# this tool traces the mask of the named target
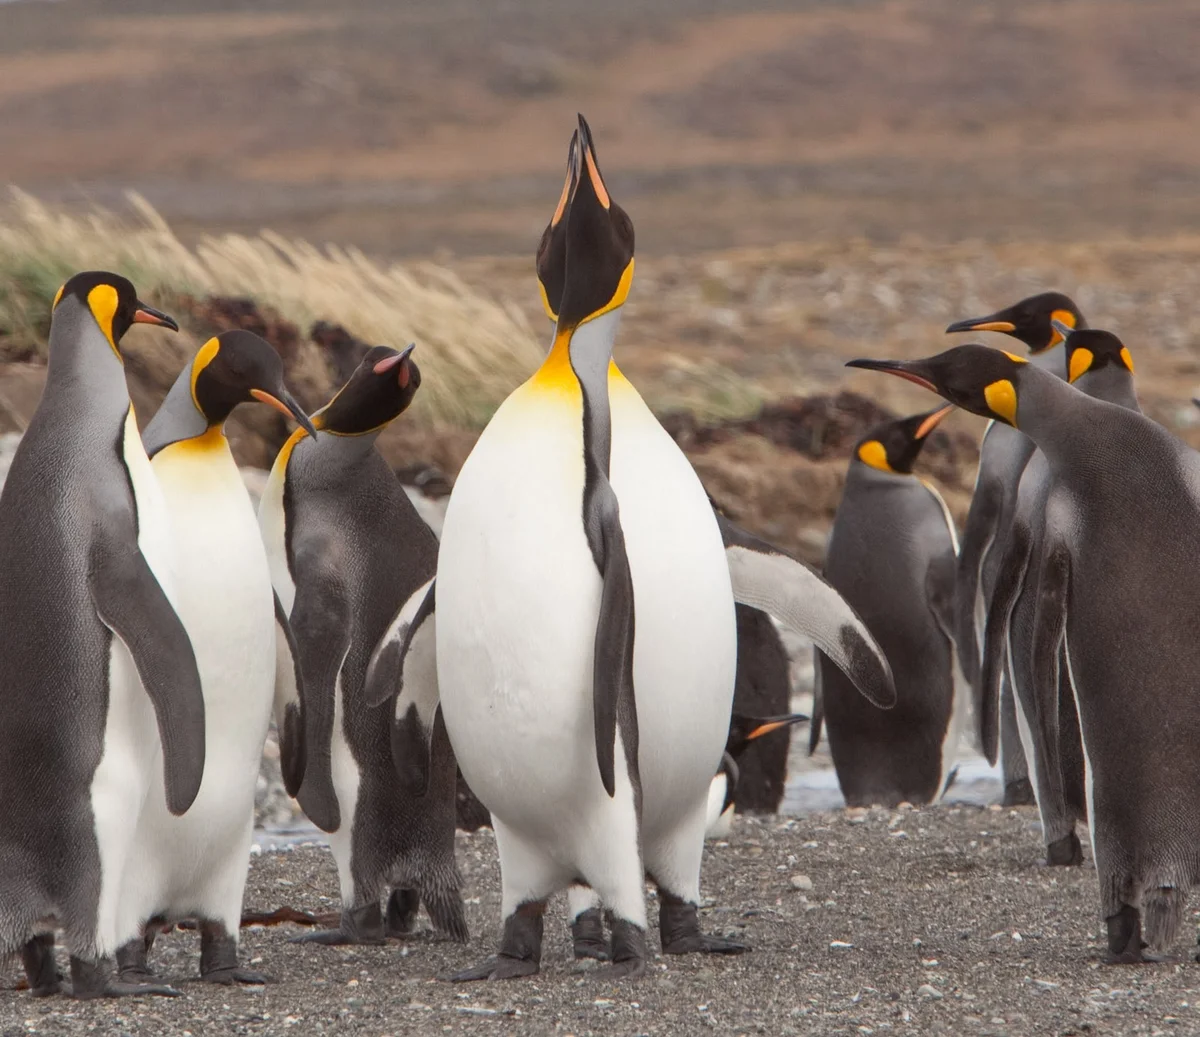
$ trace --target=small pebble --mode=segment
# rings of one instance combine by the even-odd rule
[[[800,891],[812,891],[814,887],[813,882],[809,876],[802,874],[795,874],[790,877],[790,883],[793,889]]]
[[[917,994],[922,997],[932,1000],[942,1000],[943,994],[930,984],[922,984],[917,990]]]
[[[836,940],[829,943],[829,949],[834,950],[839,950],[852,949],[854,945],[852,943]]]

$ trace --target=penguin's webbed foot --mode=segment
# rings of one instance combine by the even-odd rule
[[[383,945],[386,941],[383,918],[378,901],[374,901],[342,912],[338,928],[311,931],[292,938],[289,943],[312,943],[328,946],[369,945]]]
[[[132,996],[154,996],[177,997],[182,996],[182,992],[168,985],[127,982],[112,979],[106,963],[95,963],[71,957],[71,981],[70,996],[78,1000]]]
[[[466,982],[482,980],[499,980],[520,978],[538,973],[543,939],[543,918],[546,900],[523,902],[505,921],[498,954],[477,966],[445,977],[450,982]]]
[[[716,954],[740,954],[751,950],[749,946],[728,939],[706,935],[700,931],[697,905],[686,901],[660,888],[660,903],[659,926],[663,954],[711,953]]]
[[[446,981],[456,983],[486,980],[502,980],[519,978],[537,974],[540,968],[538,961],[522,958],[511,958],[502,953],[488,959],[476,966],[445,977]]]
[[[273,981],[264,974],[241,968],[238,961],[238,946],[236,937],[232,935],[223,923],[218,921],[202,920],[200,925],[201,935],[200,976],[202,982],[221,985],[232,985],[236,983],[251,985],[264,985]]]
[[[274,983],[275,980],[262,973],[238,967],[212,970],[201,975],[202,982],[220,985],[232,985],[236,984],[255,985],[264,985]]]
[[[1116,965],[1159,964],[1170,962],[1174,960],[1167,956],[1146,953],[1147,944],[1142,939],[1141,913],[1131,905],[1123,905],[1119,911],[1106,919],[1108,942],[1107,964]]]
[[[612,933],[611,957],[612,964],[596,972],[593,978],[603,981],[641,978],[646,970],[646,961],[648,956],[645,930],[626,919],[612,918],[610,922]]]
[[[1047,845],[1046,850],[1046,860],[1047,866],[1061,866],[1065,867],[1083,865],[1083,854],[1080,840],[1073,830],[1065,836]]]
[[[57,968],[54,950],[55,939],[53,934],[40,934],[31,938],[22,948],[21,956],[31,996],[38,998],[47,997],[59,993],[62,989],[62,977]]]
[[[583,910],[571,925],[574,953],[575,959],[591,959],[608,962],[610,956],[608,943],[605,938],[601,908],[595,907]]]

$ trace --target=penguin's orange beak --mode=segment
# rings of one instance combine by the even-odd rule
[[[297,401],[284,389],[278,395],[259,389],[251,389],[250,394],[254,399],[274,408],[285,416],[296,421],[307,434],[315,438],[316,434],[316,429]]]
[[[954,409],[954,405],[949,404],[929,414],[916,430],[914,439],[922,439],[929,435],[938,424]]]
[[[168,315],[138,300],[136,304],[133,319],[134,323],[145,323],[167,328],[178,333],[179,327],[176,321]]]

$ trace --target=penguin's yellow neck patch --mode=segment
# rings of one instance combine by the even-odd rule
[[[88,294],[87,301],[92,314],[118,359],[122,358],[115,342],[113,331],[113,320],[119,304],[119,297],[115,287],[105,284],[100,284],[91,289]]]
[[[1094,360],[1094,354],[1086,348],[1080,348],[1073,351],[1070,360],[1068,374],[1068,380],[1072,383],[1089,370]]]
[[[296,446],[307,434],[303,428],[297,428],[284,443],[279,452],[272,467],[272,472],[279,471],[285,471],[291,455]]]
[[[1002,379],[991,383],[984,390],[984,399],[990,409],[997,415],[1014,427],[1017,425],[1016,417],[1017,413],[1017,397],[1015,388],[1012,382],[1007,379]]]
[[[871,467],[887,472],[894,473],[894,469],[889,464],[885,447],[877,440],[870,440],[859,447],[857,453],[859,460]]]
[[[525,385],[540,393],[552,393],[571,396],[581,400],[582,390],[570,362],[569,350],[571,330],[562,330],[557,333],[552,348],[543,363]],[[610,359],[609,370],[610,383],[615,377],[624,380],[615,362]]]
[[[175,457],[185,456],[197,459],[208,457],[215,453],[228,451],[228,442],[221,425],[213,425],[200,435],[174,442],[163,448],[155,458],[169,454]]]
[[[549,301],[545,286],[539,278],[538,283],[541,300],[546,314],[550,321],[557,323],[558,316],[551,305]]]

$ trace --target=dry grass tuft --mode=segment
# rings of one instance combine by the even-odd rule
[[[255,237],[231,235],[204,238],[191,250],[177,239],[164,219],[143,199],[131,194],[132,218],[100,210],[81,216],[54,210],[28,195],[14,190],[10,203],[0,210],[0,361],[44,356],[50,301],[63,280],[78,269],[112,269],[128,276],[146,298],[165,303],[179,294],[250,297],[305,329],[317,318],[336,322],[364,341],[399,347],[414,341],[424,378],[412,412],[418,419],[464,427],[481,427],[501,400],[537,366],[543,354],[522,312],[471,289],[451,271],[430,263],[380,265],[357,250],[315,246],[265,231]]]

